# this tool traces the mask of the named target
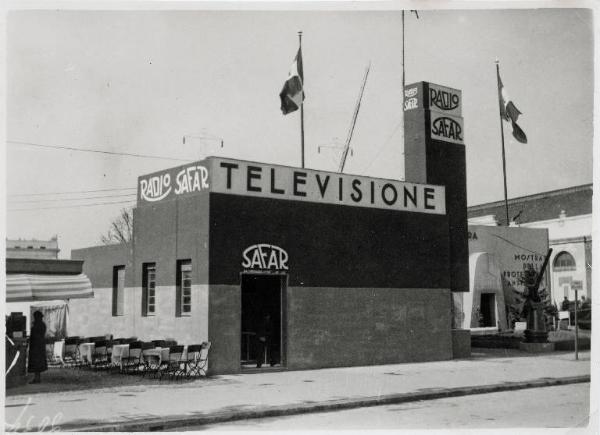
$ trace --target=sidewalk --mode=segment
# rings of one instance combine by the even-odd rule
[[[122,386],[102,389],[14,396],[7,397],[5,407],[7,429],[36,431],[42,429],[49,430],[53,421],[55,430],[134,431],[146,431],[212,423],[237,419],[281,415],[411,401],[558,384],[589,381],[590,367],[590,352],[581,352],[579,361],[575,361],[572,352],[531,355],[515,351],[473,349],[471,359],[376,366],[217,376],[192,382],[165,382],[161,385]]]

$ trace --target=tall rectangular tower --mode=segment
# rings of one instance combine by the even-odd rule
[[[461,292],[469,290],[467,223],[466,180],[466,162],[464,138],[464,125],[462,115],[462,94],[460,90],[425,82],[418,82],[406,86],[404,90],[404,125],[405,181],[442,185],[446,186],[446,203],[450,235],[451,290]]]

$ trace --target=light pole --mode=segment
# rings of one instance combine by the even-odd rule
[[[185,134],[182,138],[182,143],[185,145],[191,139],[196,139],[201,141],[205,143],[205,144],[211,142],[220,144],[220,148],[224,148],[224,139],[220,137],[208,134],[193,135],[191,134]]]

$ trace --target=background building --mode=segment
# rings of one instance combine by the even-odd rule
[[[6,239],[6,254],[7,258],[49,259],[57,259],[59,250],[57,236],[53,236],[50,240],[22,239]]]
[[[468,225],[469,249],[470,292],[455,295],[455,300],[462,298],[462,327],[467,329],[478,328],[496,328],[500,330],[513,329],[515,321],[519,321],[523,300],[521,296],[525,290],[522,280],[525,270],[530,267],[540,270],[548,249],[548,229],[519,228],[502,226]],[[539,287],[548,288],[548,271]]]
[[[574,289],[579,288],[579,295],[591,298],[591,276],[592,254],[591,236],[592,232],[592,184],[578,186],[515,198],[508,200],[510,225],[525,228],[547,228],[549,238],[549,247],[553,249],[548,268],[550,272],[550,286],[553,300],[558,304],[566,297],[574,301]],[[469,224],[506,226],[506,217],[504,200],[468,207]]]

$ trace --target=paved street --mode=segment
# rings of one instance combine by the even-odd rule
[[[514,391],[416,402],[403,404],[362,408],[335,412],[315,413],[294,416],[247,420],[216,425],[181,428],[174,430],[234,430],[238,431],[261,430],[316,430],[340,429],[345,430],[383,429],[452,429],[469,428],[542,427],[546,428],[569,427],[586,427],[588,419],[590,383],[583,383],[556,387],[536,388]]]
[[[587,377],[590,373],[590,352],[582,352],[577,362],[569,352],[533,355],[516,350],[475,349],[469,359],[375,366],[321,369],[317,370],[271,372],[217,376],[186,382],[145,383],[141,378],[136,385],[127,383],[86,390],[22,394],[7,397],[5,405],[7,428],[16,430],[40,428],[49,418],[62,430],[88,429],[107,430],[159,430],[189,424],[209,424],[249,416],[297,414],[325,406],[329,409],[355,408],[386,399],[388,403],[415,402],[424,398],[434,399],[457,389],[463,392],[452,396],[470,394],[479,388],[493,388],[482,392],[501,391],[494,388],[536,383],[540,385],[558,379]],[[105,374],[119,379],[128,377],[116,374]],[[486,396],[478,395],[475,400]]]

